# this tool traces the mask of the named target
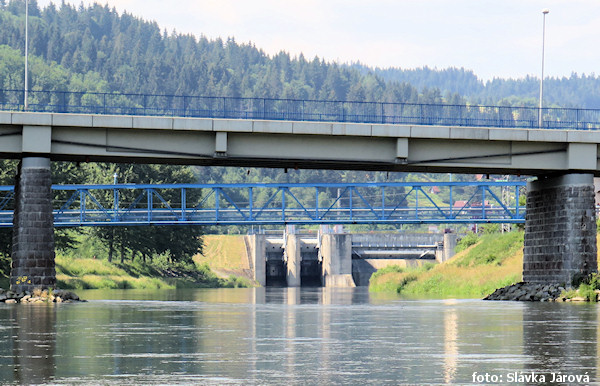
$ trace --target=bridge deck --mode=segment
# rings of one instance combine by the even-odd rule
[[[253,167],[381,170],[386,171],[454,173],[482,173],[528,175],[541,175],[561,173],[593,173],[599,175],[600,110],[578,109],[544,109],[544,129],[537,126],[538,109],[526,107],[379,103],[173,96],[32,92],[32,108],[41,112],[22,112],[17,94],[0,90],[0,107],[11,111],[0,112],[0,156],[16,158],[40,156],[56,160],[79,161],[162,163]]]

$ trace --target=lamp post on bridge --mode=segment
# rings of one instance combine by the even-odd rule
[[[25,0],[25,62],[24,85],[24,111],[28,110],[28,87],[29,89],[28,82],[28,6],[29,0]]]
[[[544,69],[544,65],[545,43],[545,33],[546,15],[550,12],[547,8],[542,10],[543,16],[543,22],[542,45],[542,55],[541,76],[540,81],[539,104],[539,109],[538,124],[539,128],[543,128],[543,111],[542,113],[543,105],[543,91]]]

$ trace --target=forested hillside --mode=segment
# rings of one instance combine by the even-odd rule
[[[406,70],[395,68],[375,69],[374,73],[380,76],[386,81],[407,82],[418,89],[429,88],[439,88],[442,94],[456,94],[460,95],[470,102],[477,104],[496,104],[537,106],[539,102],[539,78],[530,76],[519,79],[504,79],[496,78],[485,82],[479,79],[471,70],[452,68],[436,70],[426,67],[422,68]],[[600,108],[600,78],[593,74],[574,74],[567,77],[558,78],[552,77],[545,79],[544,86],[544,96],[546,103],[552,106],[563,107]],[[372,69],[359,65],[352,66],[364,72],[374,71]]]
[[[32,55],[31,89],[77,90],[193,95],[294,98],[345,100],[436,102],[461,103],[465,97],[471,102],[494,103],[534,104],[539,91],[538,78],[480,80],[471,70],[461,68],[433,69],[427,67],[418,69],[380,68],[373,69],[359,64],[349,65],[327,62],[320,58],[292,57],[283,50],[272,58],[250,43],[239,44],[234,37],[214,40],[162,30],[157,23],[146,21],[128,13],[120,14],[107,6],[76,7],[66,4],[39,9],[35,0],[30,0],[30,51]],[[0,0],[0,46],[5,45],[0,52],[0,88],[22,89],[23,84],[24,16],[24,0]],[[562,106],[600,107],[600,77],[574,74],[569,77],[548,79],[545,88],[547,101]]]
[[[47,76],[61,73],[65,70],[84,78],[105,82],[105,84],[81,84],[79,88],[105,91],[193,95],[329,99],[441,102],[438,94],[425,92],[420,95],[416,88],[400,82],[387,82],[372,73],[363,74],[358,70],[332,63],[327,63],[318,58],[308,59],[301,56],[293,58],[283,51],[272,58],[251,44],[239,44],[232,37],[224,41],[162,31],[156,23],[145,21],[127,13],[120,15],[106,6],[95,5],[88,8],[74,8],[66,3],[57,8],[53,4],[40,11],[32,0],[30,24],[31,54],[48,64],[49,69],[31,69],[31,88],[36,89],[65,89],[72,85],[61,76]],[[0,45],[6,45],[18,51],[12,51],[12,57],[24,51],[24,0],[11,0],[0,10]],[[22,79],[23,69],[11,60],[9,65],[0,67],[0,80],[3,88],[22,88]]]

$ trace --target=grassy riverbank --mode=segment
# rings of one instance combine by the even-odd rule
[[[203,253],[194,257],[194,261],[200,265],[207,264],[213,272],[214,272],[220,277],[236,276],[251,279],[253,276],[248,259],[243,235],[204,235],[203,240],[204,244]]]
[[[239,266],[233,263],[238,260],[243,261],[240,252],[245,256],[245,251],[232,250],[221,247],[222,244],[228,245],[228,236],[203,236],[204,250],[204,255],[196,255],[191,262],[169,262],[166,256],[162,255],[153,257],[144,262],[139,258],[122,262],[117,256],[112,262],[108,262],[107,251],[92,240],[81,235],[78,247],[65,254],[57,253],[56,259],[57,281],[57,288],[70,289],[157,289],[190,288],[245,287],[253,286],[253,282],[246,277],[241,277],[243,272],[235,269]],[[229,261],[232,263],[233,270],[225,271],[221,266]],[[228,258],[218,257],[214,250],[222,251]]]
[[[169,263],[165,256],[157,256],[145,263],[138,258],[134,261],[127,260],[123,263],[117,258],[110,263],[107,259],[107,252],[95,243],[81,236],[78,248],[65,253],[57,252],[56,259],[57,287],[63,289],[163,289],[186,288],[252,287],[254,284],[247,260],[243,236],[215,235],[207,235],[203,237],[204,253],[194,256],[192,263]],[[10,261],[0,261],[0,288],[9,288]]]
[[[57,278],[57,287],[65,289],[154,289],[229,287],[244,287],[251,286],[251,281],[233,276],[226,278],[220,278],[213,272],[207,264],[198,265],[194,263],[182,265],[164,264],[155,261],[151,264],[145,264],[139,261],[120,263],[110,263],[106,260],[87,258],[73,258],[61,256],[57,256],[56,260]]]
[[[443,264],[416,269],[390,268],[376,272],[371,278],[370,291],[385,292],[394,291],[405,295],[438,297],[480,298],[492,292],[496,289],[520,281],[522,277],[523,239],[523,232],[502,233],[482,235],[475,244],[458,253],[454,258]]]

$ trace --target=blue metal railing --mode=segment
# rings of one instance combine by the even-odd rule
[[[62,91],[43,91],[31,90],[29,94],[27,111],[46,112],[167,116],[244,119],[344,122],[394,124],[438,125],[515,128],[538,128],[539,108],[529,107],[433,104],[310,100],[167,95],[74,92]],[[600,130],[600,109],[562,108],[542,108],[543,128],[558,129]],[[0,90],[0,110],[23,111],[24,90]]]
[[[438,223],[524,223],[525,208],[518,204],[526,182],[451,182],[415,183],[296,184],[191,184],[135,185],[122,184],[110,185],[53,185],[55,226],[187,225],[322,224],[415,224]],[[14,195],[12,186],[0,186],[0,226],[12,226]]]

